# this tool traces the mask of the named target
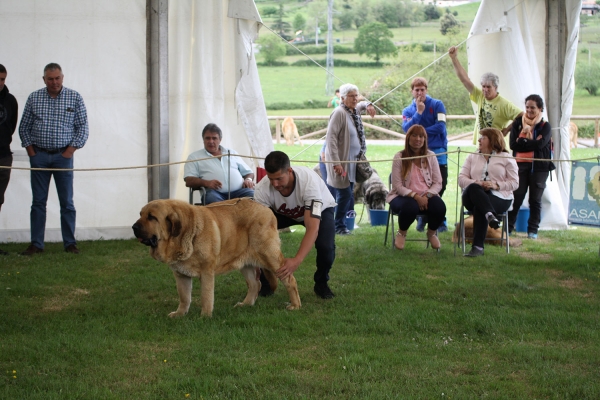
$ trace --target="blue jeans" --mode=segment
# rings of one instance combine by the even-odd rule
[[[32,204],[30,216],[31,243],[40,249],[44,249],[44,242],[46,219],[46,207],[51,177],[53,175],[60,205],[60,213],[61,229],[64,247],[76,244],[75,236],[76,212],[73,200],[73,171],[31,171]],[[32,168],[50,168],[73,169],[73,158],[64,158],[61,153],[51,154],[36,149],[36,154],[30,158],[30,164]]]
[[[339,230],[347,229],[346,224],[346,215],[349,210],[353,209],[354,204],[353,193],[354,182],[351,182],[347,188],[336,188],[337,193],[336,200],[337,205],[335,215],[335,227],[336,231]]]
[[[222,193],[215,190],[210,189],[206,189],[206,204],[209,204],[235,198],[250,197],[254,197],[254,190],[247,188],[242,188],[231,192],[229,197],[229,193]]]

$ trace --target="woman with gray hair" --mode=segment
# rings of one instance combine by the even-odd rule
[[[500,130],[506,138],[511,129],[512,121],[523,114],[521,110],[508,100],[500,95],[498,91],[499,79],[497,75],[489,72],[482,75],[481,80],[481,89],[477,88],[469,78],[467,73],[460,63],[457,57],[458,50],[454,46],[449,49],[449,55],[452,61],[456,75],[470,94],[470,100],[477,104],[478,108],[475,132],[479,132],[482,129],[492,127]],[[478,138],[474,134],[474,144]],[[508,145],[507,138],[505,140]]]
[[[356,182],[356,163],[348,163],[348,161],[356,161],[366,153],[366,141],[361,117],[361,113],[366,110],[372,118],[375,114],[375,109],[371,103],[366,101],[358,102],[359,92],[357,86],[350,84],[345,84],[340,87],[341,103],[331,114],[327,130],[326,140],[327,184],[337,189],[336,198],[337,206],[335,216],[335,224],[336,234],[347,235],[351,233],[346,224],[346,215],[352,205],[354,183]]]

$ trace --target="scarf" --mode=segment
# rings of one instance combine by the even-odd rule
[[[533,135],[534,127],[541,121],[542,117],[541,111],[535,119],[530,119],[526,116],[525,112],[522,116],[522,129],[519,136],[522,137],[529,139],[533,139]]]
[[[366,142],[362,120],[360,114],[356,112],[356,109],[352,110],[345,105],[346,104],[341,103],[341,105],[345,110],[349,112],[353,119],[354,124],[356,128],[360,145],[360,152],[358,157],[359,161],[366,152]]]
[[[522,129],[518,137],[529,139],[527,140],[534,140],[533,134],[534,135],[535,126],[541,121],[542,117],[541,111],[535,119],[529,119],[524,112],[522,116]],[[534,151],[529,151],[527,152],[516,152],[516,162],[519,163],[527,162],[531,163],[531,160],[534,156]]]

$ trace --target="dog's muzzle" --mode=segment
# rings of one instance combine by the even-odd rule
[[[144,237],[141,231],[142,230],[140,225],[136,222],[132,227],[135,236],[142,244],[155,248],[157,245],[158,240],[155,234],[152,237],[148,238]]]

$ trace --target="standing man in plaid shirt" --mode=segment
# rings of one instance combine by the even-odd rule
[[[26,103],[19,128],[20,137],[30,159],[31,168],[73,169],[73,153],[85,145],[89,132],[86,109],[83,99],[79,93],[63,86],[63,74],[60,65],[51,62],[44,69],[43,79],[46,87],[32,93]],[[70,253],[79,254],[75,238],[76,212],[73,200],[73,171],[35,171],[31,170],[31,183],[33,200],[30,214],[31,244],[22,254],[28,256],[43,252],[46,217],[46,206],[51,178],[53,175],[60,203],[61,229],[65,251]]]

